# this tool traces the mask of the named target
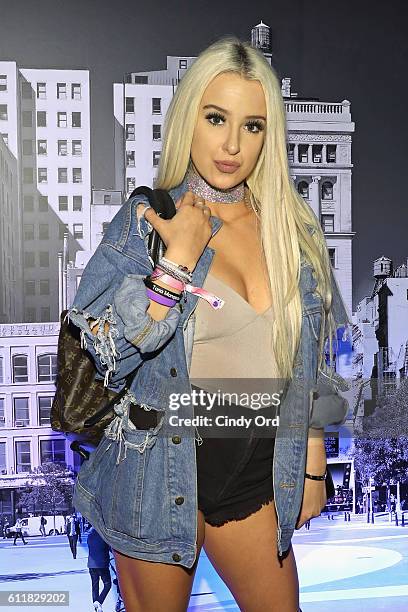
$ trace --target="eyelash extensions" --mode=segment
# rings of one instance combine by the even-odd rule
[[[262,122],[258,120],[251,120],[246,123],[246,125],[252,127],[250,128],[256,127],[258,131],[254,131],[250,130],[251,133],[255,134],[264,130],[264,126]],[[225,116],[224,116],[217,112],[210,112],[204,117],[208,120],[209,120],[213,118],[220,119],[224,121],[225,121]],[[213,125],[218,125],[220,124],[212,123],[211,121],[209,122]]]

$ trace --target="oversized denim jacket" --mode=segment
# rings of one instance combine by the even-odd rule
[[[160,417],[157,426],[146,430],[137,429],[128,417],[130,402],[136,402],[146,410],[166,411],[163,399],[167,387],[177,382],[180,392],[191,392],[189,373],[192,354],[197,296],[187,293],[186,299],[170,309],[163,320],[155,321],[147,313],[149,302],[142,279],[153,270],[147,250],[147,240],[152,227],[136,210],[137,203],[148,201],[143,195],[126,201],[110,224],[105,236],[86,266],[76,296],[67,316],[80,328],[83,346],[93,357],[97,371],[96,377],[114,391],[122,390],[128,373],[138,370],[129,391],[115,407],[116,416],[106,429],[98,447],[82,465],[76,481],[73,503],[113,548],[131,557],[191,567],[197,556],[197,478],[195,444],[199,441],[191,427],[174,436],[159,435],[165,416]],[[317,285],[310,266],[303,260],[300,277],[300,286],[303,308],[301,339],[294,365],[294,375],[287,387],[280,409],[280,425],[277,429],[272,471],[275,504],[278,520],[277,541],[278,553],[281,557],[289,548],[302,502],[308,433],[308,428],[343,423],[346,416],[344,406],[334,411],[312,401],[319,384],[318,367],[324,333],[324,311],[321,298],[315,290]],[[193,272],[192,285],[203,286],[215,251],[206,246]],[[350,320],[333,276],[333,314],[338,327],[350,325]],[[175,202],[187,189],[185,181],[170,191]],[[211,216],[212,236],[221,228],[222,220]],[[96,337],[90,330],[89,318],[100,325]],[[104,322],[110,323],[108,334],[104,330]],[[192,417],[194,412],[191,406],[186,413]]]

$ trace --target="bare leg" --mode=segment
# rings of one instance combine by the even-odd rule
[[[247,612],[297,612],[299,608],[299,588],[296,564],[292,547],[282,561],[282,568],[277,555],[277,521],[274,501],[272,501],[245,519],[226,523],[218,527],[205,524],[205,538],[204,549],[219,575],[231,591],[241,611]]]
[[[170,564],[153,562],[131,558],[113,549],[118,574],[119,586],[127,612],[185,612],[188,606],[200,551],[204,541],[205,533],[204,514],[199,509],[198,514],[198,551],[197,558],[191,569]]]

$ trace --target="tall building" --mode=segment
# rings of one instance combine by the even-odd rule
[[[115,188],[124,192],[127,197],[137,185],[144,185],[153,186],[160,157],[163,121],[176,87],[186,70],[196,58],[194,57],[167,56],[167,69],[148,72],[126,73],[123,83],[114,83],[113,88],[114,118],[115,166]]]
[[[55,289],[58,285],[58,252],[62,250],[63,236],[67,231],[70,251],[87,250],[90,246],[90,211],[91,189],[90,138],[90,99],[88,70],[30,69],[20,68],[13,62],[0,62],[0,133],[6,136],[7,145],[16,163],[22,206],[23,274],[23,309],[21,321],[29,322],[58,320],[58,295]]]
[[[0,256],[0,323],[5,323],[23,320],[23,292],[22,269],[22,246],[21,215],[22,217],[19,179],[17,161],[8,148],[2,136],[0,136],[0,243],[1,247]]]
[[[0,212],[0,243],[1,247],[0,258],[0,323],[22,321],[24,312],[23,303],[22,232],[22,209],[21,186],[19,164],[19,151],[20,147],[19,134],[18,75],[17,67],[15,62],[0,62]]]

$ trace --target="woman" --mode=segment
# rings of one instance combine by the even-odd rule
[[[80,468],[73,503],[87,517],[113,549],[127,611],[181,611],[187,608],[201,546],[244,611],[296,612],[299,608],[299,588],[291,537],[309,518],[319,515],[326,502],[324,425],[341,422],[345,415],[330,413],[313,400],[318,371],[324,369],[324,339],[331,338],[338,327],[349,322],[330,267],[324,236],[313,212],[298,194],[290,178],[286,153],[285,114],[278,78],[260,52],[232,37],[210,45],[187,71],[177,89],[167,114],[157,186],[169,190],[178,211],[170,221],[157,216],[143,197],[130,198],[112,221],[102,242],[87,265],[69,316],[81,329],[81,337],[95,361],[99,376],[111,390],[120,391],[129,372],[138,371],[127,395],[115,409],[116,415],[95,452]],[[197,426],[179,426],[178,435],[163,435],[170,391],[192,393],[191,376],[216,377],[219,369],[225,378],[278,376],[286,382],[275,439],[254,440],[254,436],[232,440],[202,440]],[[146,245],[152,228],[158,231],[167,249],[153,272]],[[193,418],[195,408],[189,403],[182,414]],[[238,447],[243,454],[228,461],[228,454]],[[237,333],[239,340],[232,349],[231,336]]]

